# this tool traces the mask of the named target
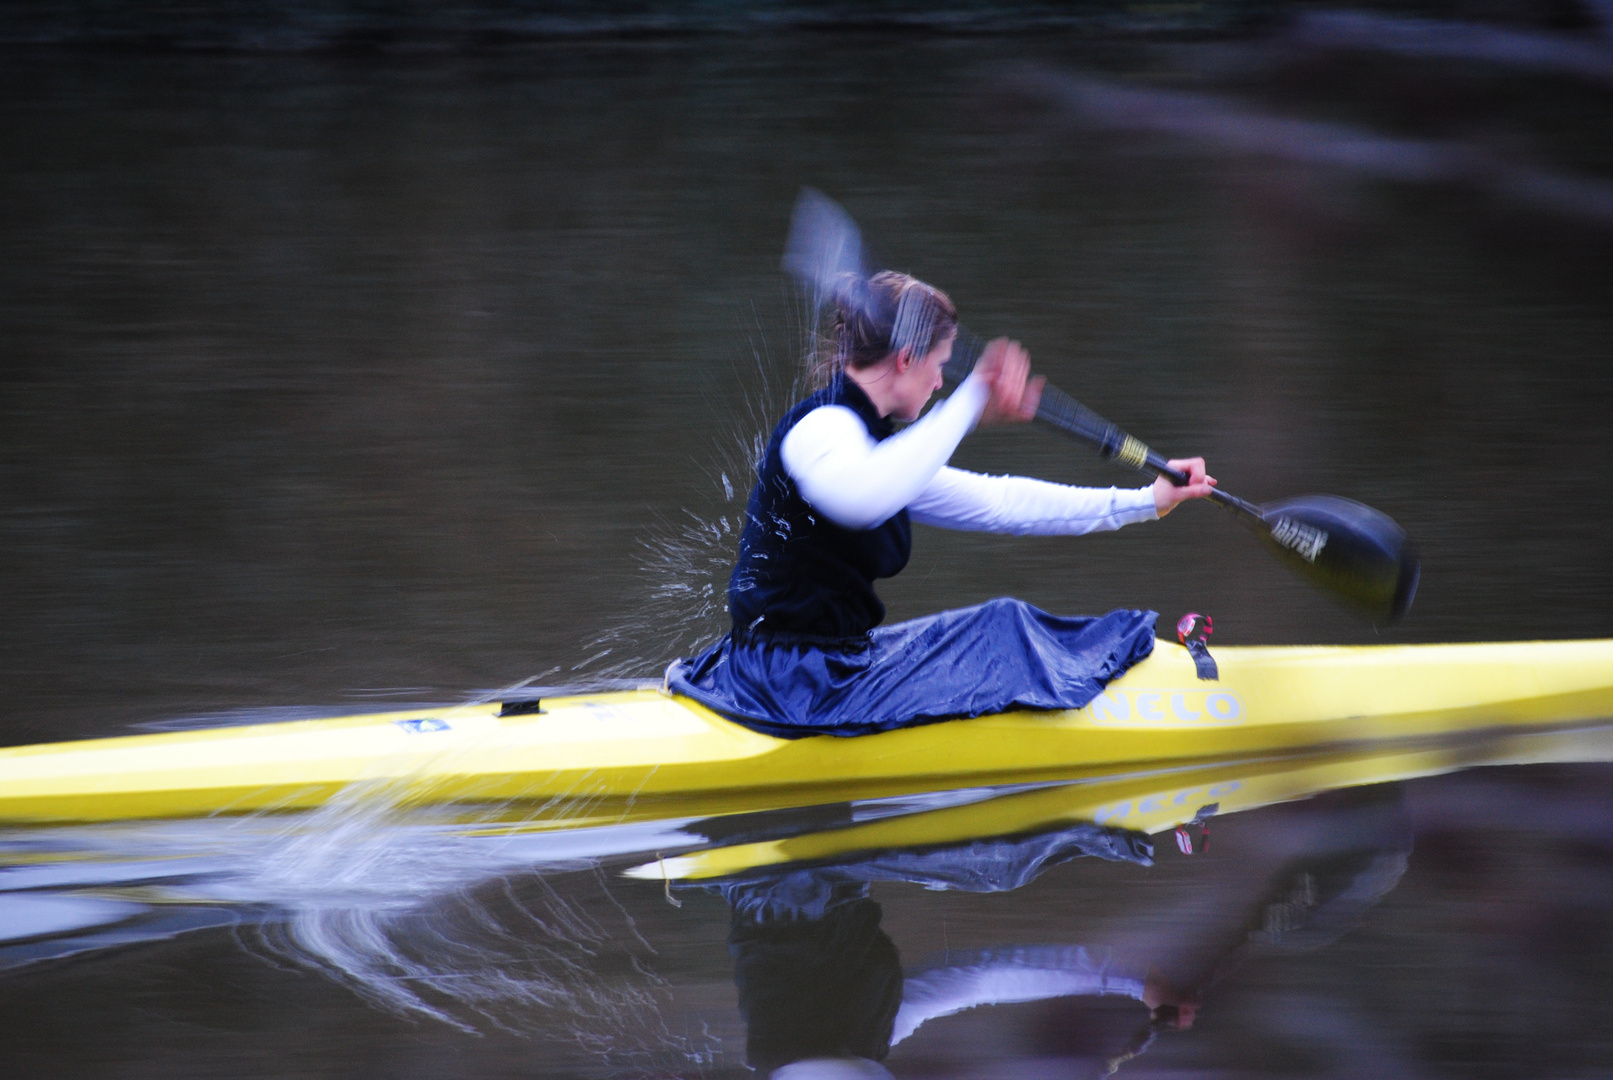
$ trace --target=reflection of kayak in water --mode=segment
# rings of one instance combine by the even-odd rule
[[[952,792],[845,804],[847,813],[814,827],[767,830],[714,826],[721,818],[681,825],[682,832],[706,837],[710,846],[660,858],[625,870],[627,877],[684,884],[779,872],[793,866],[817,866],[857,859],[870,879],[908,879],[919,872],[934,876],[933,852],[967,841],[1000,874],[1005,844],[1025,859],[1039,845],[1055,844],[1026,864],[1038,873],[1044,861],[1072,848],[1110,859],[1149,862],[1153,837],[1176,830],[1175,845],[1188,854],[1206,847],[1211,820],[1340,790],[1380,785],[1485,766],[1613,761],[1613,728],[1603,725],[1562,731],[1522,731],[1491,738],[1386,743],[1373,747],[1279,756],[1232,758],[1079,780]]]
[[[0,750],[0,821],[88,820],[249,812],[319,806],[352,784],[374,784],[380,796],[406,803],[550,802],[590,814],[652,816],[658,800],[678,800],[669,813],[703,814],[985,784],[1092,776],[1237,755],[1291,754],[1350,744],[1585,723],[1613,716],[1613,640],[1600,641],[1373,647],[1229,647],[1216,650],[1220,679],[1202,682],[1186,649],[1164,643],[1081,710],[1019,711],[852,738],[779,739],[748,730],[690,701],[653,688],[518,699],[448,708],[133,736]]]

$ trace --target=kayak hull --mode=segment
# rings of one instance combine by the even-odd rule
[[[1164,642],[1083,710],[1020,711],[854,738],[777,739],[742,728],[689,700],[652,688],[549,698],[538,712],[505,711],[498,701],[444,708],[100,739],[0,749],[0,822],[84,821],[303,810],[341,800],[372,798],[399,804],[527,804],[530,814],[574,821],[616,819],[654,803],[657,813],[712,813],[983,785],[1108,775],[1214,759],[1311,753],[1325,748],[1594,723],[1613,717],[1613,640],[1365,647],[1227,647],[1216,650],[1220,679],[1200,682],[1187,651]]]

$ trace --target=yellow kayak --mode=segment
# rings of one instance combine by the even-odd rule
[[[1613,640],[1364,647],[1226,647],[1215,650],[1220,679],[1202,682],[1186,649],[1164,642],[1083,710],[1020,711],[854,738],[779,739],[753,732],[658,687],[398,712],[121,737],[0,749],[0,821],[77,821],[251,813],[312,808],[343,797],[371,796],[401,804],[525,804],[531,814],[571,821],[718,813],[985,785],[1119,775],[1243,756],[1288,756],[1459,734],[1567,727],[1613,718]]]

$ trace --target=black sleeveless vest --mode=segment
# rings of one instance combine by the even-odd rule
[[[822,405],[842,405],[857,413],[876,442],[891,436],[893,428],[854,381],[838,376],[831,385],[795,405],[774,429],[758,471],[758,482],[750,497],[736,565],[730,579],[728,598],[735,639],[766,638],[777,635],[831,639],[860,638],[884,619],[885,607],[874,591],[873,580],[893,576],[906,566],[911,552],[911,525],[905,509],[870,530],[850,530],[833,523],[806,503],[783,466],[779,451],[784,437],[803,416]]]

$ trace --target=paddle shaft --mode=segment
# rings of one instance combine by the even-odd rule
[[[1171,467],[1163,456],[1054,386],[1045,385],[1034,417],[1039,421],[1093,445],[1103,457],[1164,478],[1180,487],[1190,482],[1187,474]],[[947,381],[954,386],[971,370],[983,347],[979,340],[960,326],[953,360],[945,368]],[[1208,498],[1269,530],[1270,526],[1256,505],[1217,489],[1212,489]]]
[[[1190,482],[1187,474],[1171,467],[1163,456],[1055,387],[1047,384],[1043,389],[1036,415],[1037,420],[1092,444],[1103,457],[1167,479],[1178,487]],[[1208,498],[1229,509],[1265,523],[1255,504],[1213,488]]]

